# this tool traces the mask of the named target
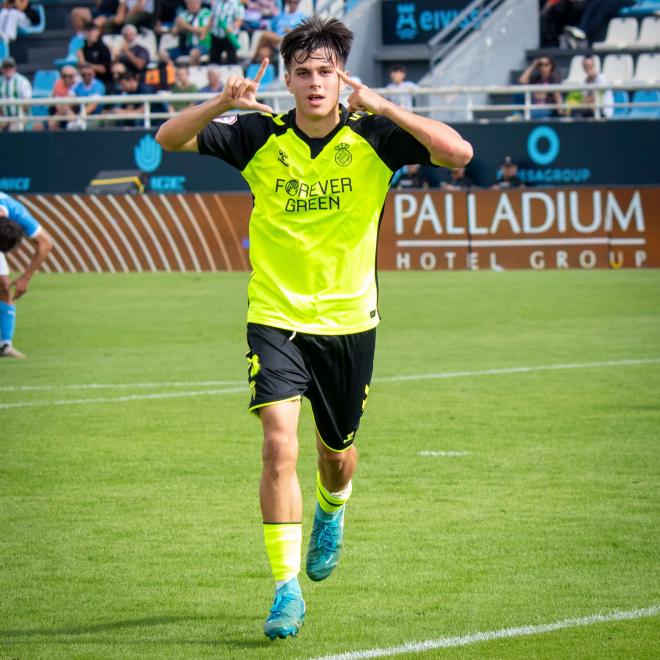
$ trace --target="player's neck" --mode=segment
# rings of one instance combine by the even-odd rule
[[[330,113],[324,116],[308,116],[296,109],[295,121],[298,129],[311,138],[320,138],[324,137],[333,131],[339,123],[340,119],[340,111],[338,106]]]

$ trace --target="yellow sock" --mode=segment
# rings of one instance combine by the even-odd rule
[[[286,581],[296,576],[300,572],[302,539],[302,523],[263,523],[265,545],[270,562],[273,575],[276,581]]]
[[[352,482],[350,482],[343,491],[334,493],[329,492],[321,482],[320,472],[317,472],[317,487],[316,491],[318,503],[323,511],[328,514],[336,513],[349,500],[352,490]]]

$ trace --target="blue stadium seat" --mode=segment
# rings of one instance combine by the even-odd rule
[[[18,28],[18,34],[22,35],[33,34],[39,34],[44,32],[46,25],[46,18],[44,6],[40,4],[34,4],[30,6],[39,14],[39,23],[30,26],[25,28]]]
[[[83,47],[85,41],[83,36],[74,35],[70,40],[68,45],[66,58],[58,58],[53,62],[57,68],[70,64],[73,65],[77,65],[78,60],[76,54],[79,49]]]
[[[655,106],[632,108],[628,117],[631,118],[644,118],[648,119],[653,118],[660,118],[660,91],[656,90],[638,90],[633,93],[632,102],[635,103],[639,103],[643,102],[648,103],[654,103],[659,104]]]
[[[643,17],[653,15],[656,11],[660,11],[660,0],[638,0],[635,4],[621,9],[618,13],[619,16],[631,16],[643,18]]]
[[[10,54],[8,41],[3,38],[0,38],[0,58],[4,58],[9,56]]]
[[[260,87],[264,87],[271,83],[275,80],[275,70],[272,64],[269,64],[260,82]],[[247,67],[245,77],[253,79],[257,73],[260,67],[260,63],[250,63]]]
[[[629,103],[630,99],[629,94],[626,90],[613,90],[614,104]],[[615,106],[613,114],[613,118],[620,118],[628,116],[631,108],[625,107],[617,107]]]
[[[56,81],[59,77],[59,72],[54,69],[44,70],[37,70],[35,73],[32,84],[33,88],[33,97],[40,98],[49,97]]]

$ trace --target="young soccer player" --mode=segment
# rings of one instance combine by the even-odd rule
[[[29,212],[23,204],[0,191],[0,358],[24,358],[24,355],[13,347],[13,340],[16,318],[16,309],[14,301],[26,293],[31,279],[46,258],[52,247],[50,238],[37,221]],[[35,251],[24,273],[15,280],[10,283],[8,265],[5,255],[19,244],[24,235],[35,244]]]
[[[339,20],[311,17],[285,36],[281,44],[286,84],[295,101],[295,109],[279,115],[257,100],[257,87],[269,61],[264,59],[255,80],[232,76],[219,96],[178,114],[161,127],[156,138],[165,149],[217,156],[241,171],[255,197],[250,223],[250,258],[253,271],[248,287],[248,374],[251,397],[249,409],[259,415],[263,430],[263,469],[259,491],[265,542],[276,585],[274,602],[263,630],[269,638],[296,636],[306,614],[300,586],[302,500],[296,469],[298,450],[297,428],[302,395],[310,400],[317,431],[318,464],[315,514],[306,562],[307,575],[313,580],[327,579],[337,564],[342,542],[345,505],[350,496],[357,458],[354,440],[367,399],[373,364],[376,327],[379,321],[375,267],[378,226],[392,174],[405,164],[415,163],[462,167],[472,158],[472,147],[454,130],[443,123],[416,115],[388,101],[364,85],[352,80],[344,70],[354,35]],[[339,104],[339,94],[346,84],[352,88],[346,108]],[[233,108],[259,112],[220,116]]]

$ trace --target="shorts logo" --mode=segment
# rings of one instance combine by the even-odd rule
[[[362,411],[363,413],[366,407],[369,391],[369,387],[368,383],[365,387],[364,391],[365,397],[363,400],[362,405]]]
[[[355,431],[354,431],[350,433],[349,433],[343,441],[344,444],[346,444],[352,441],[354,437],[355,433]]]
[[[212,120],[215,122],[230,125],[234,124],[237,120],[238,119],[237,115],[226,115],[224,116],[218,117]]]
[[[250,365],[249,374],[251,378],[255,378],[261,371],[261,367],[258,354],[254,354],[252,357],[248,357],[247,360]]]
[[[256,382],[254,381],[250,381],[249,384],[250,395],[252,402],[256,397]]]
[[[349,150],[349,144],[344,143],[340,143],[335,147],[336,151],[335,156],[335,161],[338,165],[343,166],[348,166],[352,161],[352,155]]]

